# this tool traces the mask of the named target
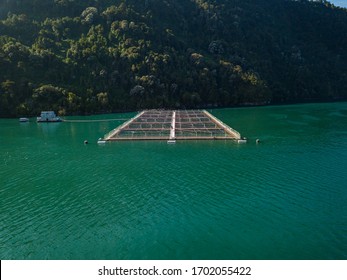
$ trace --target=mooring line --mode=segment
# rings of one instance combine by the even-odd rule
[[[81,123],[94,122],[102,122],[117,121],[125,121],[129,119],[108,119],[92,120],[70,120],[62,119],[63,122],[72,122],[79,123],[77,122]]]

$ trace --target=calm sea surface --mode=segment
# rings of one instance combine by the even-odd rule
[[[0,119],[0,259],[347,259],[347,103],[330,103],[267,107],[212,110],[214,115],[249,138],[249,143],[243,144],[222,141],[184,142],[168,145],[164,142],[132,142],[96,144],[97,139],[120,124],[121,121],[72,123],[36,123],[34,119],[27,123],[19,123],[17,119]],[[89,120],[131,117],[135,114],[115,114],[111,115],[67,118]],[[261,140],[260,144],[254,143],[257,138]],[[85,139],[89,141],[88,145],[82,144]]]

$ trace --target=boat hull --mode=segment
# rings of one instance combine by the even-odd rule
[[[47,123],[56,122],[62,122],[62,120],[61,119],[51,120],[45,120],[37,119],[37,122],[43,122]]]

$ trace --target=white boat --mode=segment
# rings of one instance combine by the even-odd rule
[[[176,140],[175,139],[171,139],[167,141],[167,144],[175,144],[176,142]]]
[[[37,117],[37,122],[60,122],[62,121],[60,117],[57,117],[54,111],[42,111],[40,117]]]
[[[23,117],[19,119],[19,122],[29,122],[29,118],[28,118]]]

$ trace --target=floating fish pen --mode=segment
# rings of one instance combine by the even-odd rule
[[[177,140],[240,140],[241,138],[240,134],[235,130],[225,124],[205,110],[149,110],[141,112],[134,117],[105,135],[101,141],[144,140],[167,140],[173,142]]]

